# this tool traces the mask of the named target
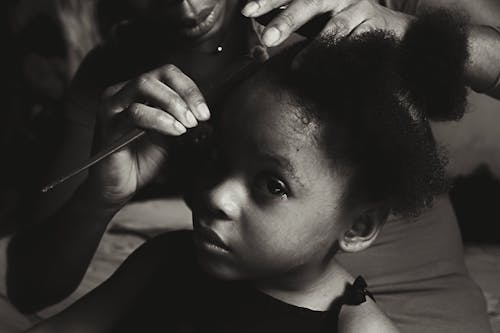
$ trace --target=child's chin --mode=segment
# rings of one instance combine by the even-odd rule
[[[237,269],[228,264],[223,262],[215,261],[209,259],[203,256],[198,256],[198,262],[203,271],[212,276],[219,279],[226,280],[241,280],[245,278],[244,274]]]

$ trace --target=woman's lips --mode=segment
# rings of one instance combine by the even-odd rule
[[[203,19],[195,25],[187,26],[180,26],[180,32],[187,36],[194,37],[198,37],[207,34],[214,26],[217,22],[221,13],[221,3],[223,2],[218,2],[208,14],[202,14]]]
[[[200,226],[194,229],[195,240],[210,248],[211,246],[221,249],[219,250],[229,251],[229,248],[218,234],[214,231],[206,227]]]

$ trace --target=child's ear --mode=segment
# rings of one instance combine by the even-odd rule
[[[361,251],[369,247],[374,242],[388,217],[388,212],[386,209],[378,208],[376,209],[372,209],[365,211],[357,216],[349,228],[343,233],[339,239],[339,243],[340,249],[346,252],[356,252]]]

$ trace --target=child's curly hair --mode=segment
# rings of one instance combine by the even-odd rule
[[[468,54],[466,45],[467,35],[464,22],[459,16],[442,11],[426,14],[411,25],[403,41],[397,40],[388,32],[374,31],[363,34],[358,37],[335,40],[324,39],[310,44],[303,53],[298,64],[294,63],[295,56],[304,48],[303,44],[297,45],[270,59],[264,67],[271,80],[291,92],[292,98],[304,113],[305,118],[314,119],[325,126],[320,141],[338,169],[347,171],[352,175],[351,190],[346,199],[360,199],[383,204],[394,214],[408,216],[418,215],[422,209],[431,205],[434,196],[446,190],[449,186],[445,174],[446,157],[437,146],[432,134],[428,120],[456,120],[462,117],[465,109],[466,94],[464,70]]]

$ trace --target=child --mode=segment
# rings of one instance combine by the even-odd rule
[[[431,203],[433,196],[445,189],[444,165],[429,128],[427,118],[455,119],[463,113],[463,93],[460,79],[449,83],[457,93],[457,100],[426,100],[425,90],[407,64],[412,41],[397,42],[386,32],[370,32],[353,39],[345,39],[332,43],[325,41],[311,45],[297,57],[301,44],[271,59],[254,75],[235,88],[221,107],[206,157],[187,168],[186,184],[194,183],[186,199],[193,212],[193,230],[164,234],[146,243],[128,258],[110,279],[70,308],[36,328],[34,332],[150,332],[154,331],[189,332],[397,332],[396,328],[371,299],[361,279],[354,279],[334,258],[339,251],[357,252],[371,246],[389,214],[415,215]],[[148,182],[145,173],[167,157],[165,146],[152,139],[120,151],[95,169],[92,177],[107,186],[123,175],[135,185]],[[159,129],[159,121],[153,124],[145,114],[152,106],[136,104],[130,114],[137,125]],[[112,180],[99,178],[105,168],[111,169],[121,167]],[[463,66],[464,57],[455,66]]]

